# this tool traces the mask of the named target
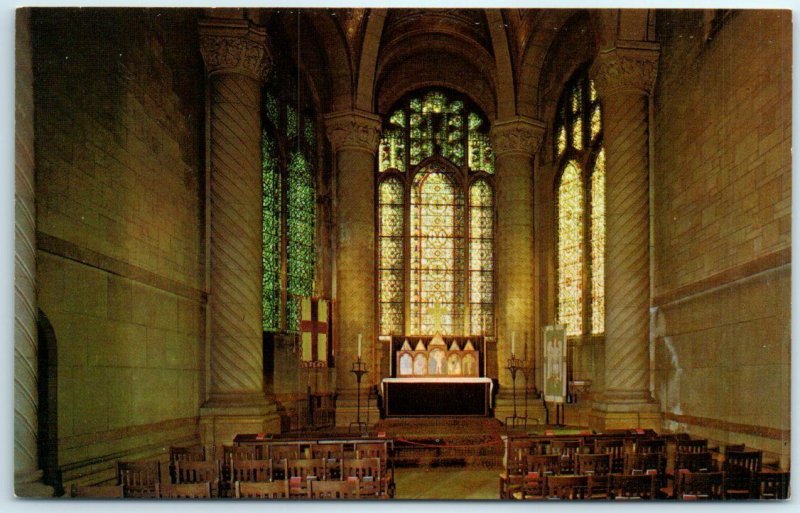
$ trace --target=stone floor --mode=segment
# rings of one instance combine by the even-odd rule
[[[498,499],[498,475],[501,470],[496,470],[450,467],[438,468],[399,468],[395,469],[396,499]]]

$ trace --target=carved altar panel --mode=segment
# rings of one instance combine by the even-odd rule
[[[440,336],[428,337],[392,337],[391,345],[393,358],[393,369],[391,373],[394,377],[407,378],[424,376],[428,378],[475,377],[482,377],[483,358],[482,351],[485,347],[483,337],[448,337],[446,340]]]

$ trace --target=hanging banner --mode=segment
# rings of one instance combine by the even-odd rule
[[[567,388],[566,355],[566,333],[564,325],[552,325],[544,327],[544,335],[543,339],[544,349],[544,388],[545,402],[565,403]]]
[[[301,301],[301,320],[300,324],[301,340],[301,367],[328,367],[328,345],[330,341],[330,302],[326,299],[304,297]]]

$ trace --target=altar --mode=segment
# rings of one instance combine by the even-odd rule
[[[486,376],[486,342],[483,336],[443,336],[438,333],[432,336],[393,336],[388,339],[389,376],[381,380],[381,394],[383,398],[383,412],[385,417],[408,416],[488,416],[492,414],[494,382]]]

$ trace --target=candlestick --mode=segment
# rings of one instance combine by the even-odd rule
[[[360,360],[362,353],[362,335],[360,332],[358,335],[358,357]]]

